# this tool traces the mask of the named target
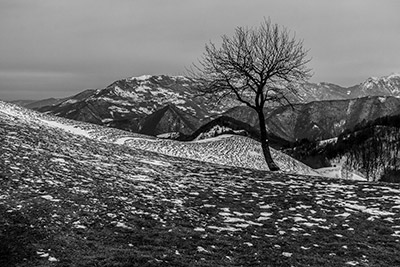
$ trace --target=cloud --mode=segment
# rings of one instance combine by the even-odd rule
[[[272,21],[285,26],[304,41],[305,46],[310,49],[311,62],[315,75],[312,80],[338,83],[344,85],[351,85],[360,82],[359,78],[369,75],[379,76],[382,71],[399,72],[400,53],[398,53],[400,20],[396,12],[400,8],[398,0],[386,0],[385,4],[372,0],[332,1],[310,0],[306,1],[290,0],[281,1],[263,0],[244,1],[240,0],[134,0],[56,0],[1,0],[0,5],[0,35],[2,39],[0,43],[0,69],[1,73],[0,90],[5,90],[5,80],[7,80],[7,88],[12,87],[15,91],[35,88],[47,96],[51,91],[60,92],[64,90],[66,95],[79,88],[102,86],[111,83],[114,79],[143,74],[175,74],[184,72],[186,67],[202,55],[205,43],[211,41],[218,42],[223,34],[231,35],[236,26],[256,26],[265,17],[270,17]],[[368,66],[361,63],[368,62]]]

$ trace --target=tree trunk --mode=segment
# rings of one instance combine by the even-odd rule
[[[277,166],[272,158],[269,147],[267,136],[267,132],[265,123],[265,119],[263,111],[263,109],[257,111],[259,119],[260,133],[260,140],[265,160],[271,172],[272,171],[276,171],[280,170],[278,166]]]

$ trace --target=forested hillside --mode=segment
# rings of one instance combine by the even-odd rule
[[[323,142],[303,140],[295,144],[293,148],[286,150],[294,157],[315,167],[323,167],[329,165],[329,162],[338,161],[341,157],[344,161],[343,169],[361,172],[368,180],[377,180],[395,182],[400,182],[400,116],[388,116],[376,120],[372,122],[358,124],[354,131],[347,131],[340,135],[336,138]]]

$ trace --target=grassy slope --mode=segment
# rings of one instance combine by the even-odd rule
[[[100,142],[52,128],[48,128],[0,113],[0,266],[341,266],[355,264],[359,266],[400,266],[400,245],[399,186],[323,179],[281,174],[217,165],[185,159],[181,159],[118,145]]]

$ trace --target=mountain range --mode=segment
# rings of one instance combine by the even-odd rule
[[[141,132],[142,130],[148,134],[151,129],[153,135],[164,133],[165,126],[169,127],[168,131],[178,130],[184,133],[195,130],[201,120],[222,112],[225,109],[238,104],[228,103],[225,105],[214,105],[200,97],[193,88],[197,81],[181,76],[170,76],[161,75],[157,76],[147,76],[133,77],[116,81],[103,89],[95,90],[87,90],[79,94],[66,99],[60,103],[49,106],[44,106],[37,109],[43,112],[49,112],[56,115],[76,120],[84,121],[118,128],[135,132]],[[165,123],[164,129],[161,129],[155,125],[149,125],[153,123],[161,124]],[[175,121],[173,124],[170,120]]]
[[[62,99],[52,99],[36,102],[17,102],[40,111],[71,119],[88,122],[154,136],[162,134],[175,133],[175,136],[192,134],[203,125],[223,115],[246,123],[257,129],[258,125],[257,118],[252,110],[232,99],[216,104],[201,96],[193,89],[198,85],[197,81],[183,76],[149,75],[144,75],[139,77],[131,77],[113,82],[104,89],[90,89],[73,96]],[[346,88],[330,83],[306,83],[299,86],[297,95],[290,95],[293,105],[266,108],[266,122],[270,135],[289,142],[293,142],[306,138],[312,140],[320,140],[330,138],[338,135],[346,130],[351,130],[357,123],[372,121],[380,117],[399,114],[400,96],[400,74],[393,74],[379,78],[369,78],[360,84]]]
[[[309,103],[284,106],[273,109],[266,110],[265,121],[269,132],[281,138],[290,142],[294,142],[302,139],[317,140],[322,140],[331,138],[337,136],[347,130],[351,130],[359,123],[373,121],[378,118],[388,116],[400,114],[400,98],[391,96],[369,96],[355,99],[314,101]],[[258,121],[257,116],[254,110],[248,107],[240,106],[231,109],[224,113],[225,116],[233,117],[241,121],[245,121],[252,126],[258,128]]]

